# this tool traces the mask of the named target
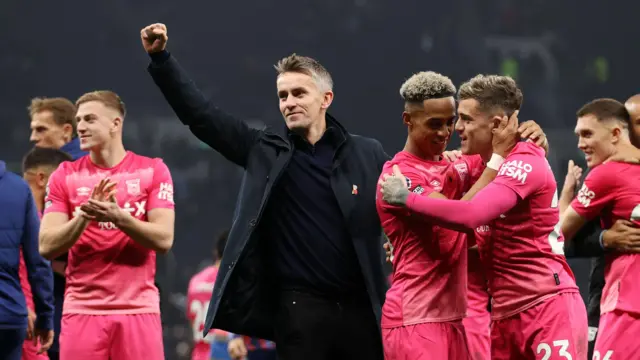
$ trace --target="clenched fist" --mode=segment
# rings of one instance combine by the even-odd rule
[[[163,23],[157,23],[147,26],[141,30],[141,38],[143,46],[146,52],[150,54],[160,52],[165,50],[168,39],[167,28]]]

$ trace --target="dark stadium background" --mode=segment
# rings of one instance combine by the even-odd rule
[[[372,0],[303,0],[201,1],[137,0],[83,1],[5,0],[0,3],[0,156],[17,172],[21,156],[28,150],[29,122],[26,106],[34,96],[64,96],[73,99],[93,89],[112,89],[122,96],[130,111],[125,124],[125,146],[144,155],[162,157],[172,170],[176,191],[177,211],[176,240],[172,253],[159,261],[158,277],[163,286],[163,316],[167,359],[185,359],[190,331],[184,313],[183,297],[189,277],[208,261],[215,236],[229,225],[242,171],[199,142],[177,120],[146,72],[148,59],[140,44],[139,29],[152,22],[165,22],[169,29],[169,48],[216,104],[256,125],[283,126],[277,107],[273,64],[281,57],[293,52],[316,57],[333,73],[336,97],[330,111],[352,131],[379,139],[391,155],[404,145],[406,131],[401,122],[398,89],[405,78],[420,70],[433,70],[449,75],[458,84],[478,73],[502,73],[516,77],[526,97],[520,120],[534,119],[542,125],[550,140],[550,161],[561,187],[568,158],[581,160],[572,131],[575,109],[594,97],[612,97],[622,100],[640,91],[638,2],[624,1],[606,3],[594,0],[576,2],[497,0],[408,1]],[[587,261],[571,261],[584,296],[589,269]]]

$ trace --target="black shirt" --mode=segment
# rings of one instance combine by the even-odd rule
[[[273,194],[267,205],[262,223],[273,242],[273,257],[280,288],[284,290],[296,290],[329,297],[340,297],[366,293],[364,280],[350,234],[332,187],[331,178],[334,157],[339,147],[345,140],[344,134],[334,127],[330,127],[315,145],[311,145],[303,138],[293,133],[289,135],[294,146],[292,158],[275,186]]]

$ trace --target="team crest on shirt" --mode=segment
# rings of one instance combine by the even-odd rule
[[[130,195],[134,196],[140,194],[140,179],[129,179],[131,180],[126,180],[125,183],[127,187],[127,193]]]
[[[405,176],[406,182],[408,188],[411,189],[412,185],[412,182],[410,178]]]
[[[454,164],[454,167],[458,173],[463,182],[465,181],[468,174],[468,168],[466,163],[457,163],[459,164]]]

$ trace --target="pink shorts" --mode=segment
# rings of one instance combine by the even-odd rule
[[[492,360],[499,360],[520,359],[525,360],[543,359],[547,360],[586,359],[588,350],[588,332],[586,308],[580,294],[576,292],[558,294],[544,301],[537,305],[505,319],[493,320],[491,328],[491,350]]]
[[[42,354],[37,354],[38,348],[39,350],[39,345],[34,344],[33,340],[25,340],[23,344],[22,351],[22,355],[21,360],[49,360],[48,356],[46,352]]]
[[[491,324],[490,313],[486,312],[485,314],[481,314],[468,316],[463,319],[463,323],[466,335],[470,355],[472,360],[482,360],[491,359],[490,351],[491,347],[490,326]]]
[[[461,321],[456,322],[434,323],[425,323],[389,329],[382,329],[383,341],[385,360],[428,360],[432,359],[455,360],[470,360],[469,354],[466,342],[465,331]]]
[[[62,318],[60,340],[60,359],[80,359],[103,360],[115,359],[122,360],[135,360],[139,359],[152,360],[165,360],[164,354],[160,314],[101,315],[64,314]]]
[[[640,353],[640,343],[637,338],[640,334],[640,315],[616,310],[603,314],[600,319],[594,350],[593,360],[635,359],[637,359]]]

